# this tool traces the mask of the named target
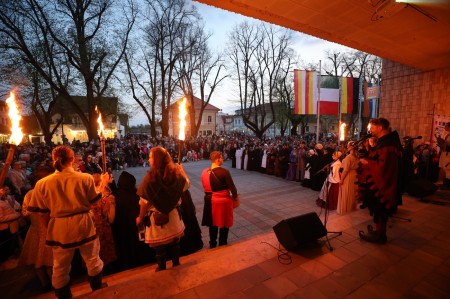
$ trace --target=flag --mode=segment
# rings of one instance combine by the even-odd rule
[[[353,106],[355,91],[356,84],[354,84],[354,78],[350,77],[342,77],[341,86],[341,113],[350,114],[354,113],[353,112]]]
[[[294,87],[295,91],[294,112],[296,114],[317,114],[318,84],[318,77],[317,72],[313,71],[299,70],[294,70]]]
[[[364,102],[363,117],[367,117],[374,118],[376,114],[376,107],[377,101],[379,97],[379,87],[378,85],[374,85],[371,83],[366,83],[365,81],[364,88]]]
[[[319,95],[317,90],[318,78],[317,72],[300,70],[294,70],[294,85],[295,91],[294,114],[317,114],[317,103]],[[320,115],[339,115],[339,95],[340,91],[338,81],[339,77],[329,76],[321,76],[320,82],[321,86],[320,91]],[[354,100],[357,99],[357,90],[354,89],[358,87],[357,79],[350,77],[342,77],[341,98],[341,113],[353,113]]]
[[[339,89],[329,88],[320,88],[320,114],[323,115],[338,115],[339,99]]]

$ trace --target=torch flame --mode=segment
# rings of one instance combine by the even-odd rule
[[[371,130],[371,125],[370,122],[367,126],[367,133],[371,133],[370,128]]]
[[[187,100],[185,96],[181,102],[180,101],[179,108],[179,114],[178,116],[180,120],[179,129],[179,140],[185,140],[185,135],[186,119],[187,111],[186,106]]]
[[[342,123],[340,126],[340,141],[344,141],[345,139],[345,131],[346,123]]]
[[[20,126],[21,115],[19,113],[18,107],[15,101],[15,96],[14,92],[10,91],[10,97],[6,100],[9,110],[8,115],[11,120],[11,131],[12,133],[10,137],[9,142],[11,144],[19,145],[23,138],[23,135],[22,130]]]
[[[102,120],[101,114],[97,107],[96,105],[95,110],[98,114],[98,117],[97,122],[99,126],[99,128],[98,133],[100,137],[103,137],[104,135],[104,126]]]

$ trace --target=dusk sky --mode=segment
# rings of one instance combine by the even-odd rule
[[[210,45],[211,50],[216,51],[223,51],[228,32],[237,24],[245,20],[259,21],[255,19],[200,3],[191,1],[197,8],[205,23],[205,29],[211,32]],[[312,36],[297,32],[298,33],[294,33],[295,49],[305,63],[319,63],[319,60],[325,61],[324,55],[326,50],[331,49],[335,49],[350,50],[350,48],[326,41]],[[223,112],[232,114],[234,110],[236,110],[238,105],[234,102],[238,99],[231,91],[233,88],[231,80],[225,80],[216,90],[210,103],[215,106],[223,110]],[[131,125],[144,124],[148,122],[144,116],[137,115],[129,121]]]

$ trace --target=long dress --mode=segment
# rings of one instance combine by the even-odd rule
[[[108,191],[104,191],[101,199],[95,203],[91,205],[91,209],[97,233],[100,243],[100,257],[106,266],[117,259],[116,247],[113,236],[110,222],[108,218],[109,213],[110,209],[115,209],[115,199],[113,195]]]
[[[32,190],[31,190],[25,195],[22,207],[22,214],[30,218],[31,224],[28,230],[20,257],[19,261],[19,265],[34,265],[35,268],[39,268],[43,266],[51,267],[53,264],[53,253],[52,248],[45,245],[45,243],[47,232],[47,226],[44,221],[41,220],[41,215],[34,213],[30,213],[27,211],[29,200],[30,202]]]
[[[356,207],[356,197],[357,187],[356,183],[357,179],[357,170],[359,166],[359,160],[354,154],[349,154],[343,159],[342,164],[343,169],[346,174],[340,187],[339,198],[338,200],[337,211],[338,214],[343,214],[350,211],[354,210]]]
[[[240,148],[239,147],[236,151],[236,155],[235,153],[236,159],[236,169],[241,169],[242,167],[242,149]]]
[[[336,210],[338,204],[339,190],[340,174],[339,170],[340,170],[342,164],[340,160],[335,160],[331,165],[330,173],[328,175],[319,194],[319,199],[317,202],[318,206],[325,207],[329,210]]]

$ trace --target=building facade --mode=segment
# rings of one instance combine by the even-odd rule
[[[218,114],[220,109],[208,103],[205,107],[203,111],[201,122],[198,133],[198,136],[210,136],[214,134],[217,134],[219,129],[218,124]],[[179,114],[179,106],[183,98],[180,98],[174,103],[170,106],[169,111],[169,135],[177,137],[179,136],[179,130],[180,120],[178,116]],[[202,105],[204,104],[201,99],[194,96],[193,99],[193,104],[196,118],[198,118],[201,110]],[[186,124],[185,133],[186,137],[192,136],[192,132],[190,122],[190,116],[189,111],[186,117]]]

